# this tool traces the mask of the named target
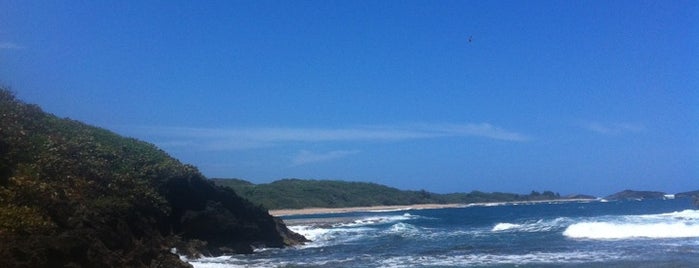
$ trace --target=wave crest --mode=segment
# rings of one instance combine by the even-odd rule
[[[641,238],[678,238],[699,237],[699,225],[683,223],[620,223],[598,222],[586,222],[573,224],[566,229],[563,233],[564,236],[572,238],[599,239],[618,239]]]
[[[499,223],[494,226],[491,230],[493,232],[545,232],[560,229],[566,226],[571,220],[567,218],[561,217],[550,220],[540,220],[532,222],[520,223],[522,224],[514,223]]]

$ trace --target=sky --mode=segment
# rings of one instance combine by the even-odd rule
[[[410,190],[426,189],[438,193],[479,191],[524,192],[550,190],[564,194],[584,193],[602,196],[626,189],[663,191],[672,193],[699,189],[699,1],[266,1],[26,1],[0,0],[0,83],[14,91],[20,100],[40,105],[47,112],[88,123],[155,144],[175,158],[198,167],[207,177],[239,178],[260,184],[284,178],[323,179],[373,182]]]

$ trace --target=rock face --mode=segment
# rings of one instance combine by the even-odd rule
[[[632,200],[653,199],[662,199],[665,194],[664,192],[650,191],[643,191],[625,190],[605,197],[605,199],[610,200]]]
[[[174,247],[187,255],[237,253],[251,253],[254,246],[279,247],[305,242],[305,238],[288,230],[281,220],[273,218],[263,209],[238,196],[232,191],[218,187],[211,183],[192,166],[182,164],[154,146],[134,139],[123,138],[111,132],[45,113],[39,107],[17,101],[11,92],[0,88],[0,267],[190,267],[169,251]]]

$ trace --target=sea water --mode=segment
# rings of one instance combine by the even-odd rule
[[[314,241],[305,245],[283,249],[259,249],[255,254],[203,258],[189,261],[196,267],[589,267],[699,267],[699,210],[692,206],[690,199],[622,201],[612,202],[573,202],[486,206],[475,206],[460,208],[363,213],[351,213],[285,217],[291,229]]]

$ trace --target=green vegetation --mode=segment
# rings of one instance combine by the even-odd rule
[[[188,267],[169,251],[174,246],[191,255],[252,252],[251,246],[259,244],[278,247],[303,241],[303,237],[288,231],[281,221],[270,216],[266,211],[236,195],[233,191],[216,186],[205,178],[192,166],[182,164],[154,146],[134,139],[124,138],[106,130],[89,126],[73,120],[59,118],[43,112],[39,107],[19,102],[10,91],[0,88],[0,267]]]
[[[433,204],[492,202],[530,201],[562,199],[559,194],[547,190],[542,193],[533,191],[529,194],[522,195],[507,193],[487,193],[476,191],[468,193],[438,194],[425,191],[405,191],[373,183],[336,181],[328,180],[313,180],[285,179],[266,184],[260,184],[256,185],[240,179],[212,179],[216,184],[234,189],[238,194],[255,203],[270,209],[294,209],[314,207],[323,207],[328,208],[386,205]]]

